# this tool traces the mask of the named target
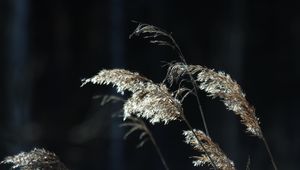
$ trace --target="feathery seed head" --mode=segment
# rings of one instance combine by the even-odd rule
[[[172,94],[168,92],[168,90],[166,86],[162,84],[158,85],[153,84],[149,84],[143,91],[139,91],[133,94],[132,97],[127,100],[124,105],[124,119],[131,116],[132,114],[136,114],[138,117],[142,117],[148,119],[153,124],[160,122],[164,122],[165,125],[170,121],[179,119],[182,110],[180,102],[172,96]]]
[[[114,69],[110,70],[104,70],[100,71],[97,75],[84,81],[83,85],[90,82],[94,84],[111,84],[117,87],[119,93],[123,93],[126,89],[133,93],[131,97],[126,101],[123,108],[124,110],[124,119],[134,115],[148,119],[153,124],[160,122],[162,122],[166,124],[170,121],[174,120],[179,119],[182,109],[180,101],[176,99],[173,95],[164,84],[155,84],[150,80],[135,73],[126,70],[120,69]]]
[[[146,84],[152,82],[152,81],[142,76],[135,72],[131,72],[123,69],[115,69],[109,70],[103,69],[105,70],[102,70],[96,75],[90,78],[86,79],[84,79],[82,85],[80,86],[83,86],[88,83],[90,83],[104,85],[112,84],[112,85],[117,87],[117,91],[122,94],[123,94],[125,90],[128,90],[132,92],[136,92],[138,90],[144,89]]]
[[[184,131],[183,134],[185,137],[185,141],[186,143],[191,145],[195,150],[201,153],[203,153],[199,156],[193,156],[192,158],[196,159],[193,162],[194,166],[202,166],[206,164],[211,166],[211,162],[209,158],[210,157],[214,162],[214,163],[218,169],[225,170],[233,170],[235,169],[234,164],[223,152],[217,144],[216,144],[207,136],[200,130],[195,130],[194,128],[194,134],[192,131],[188,130],[189,131]],[[203,146],[203,147],[199,144],[198,140],[200,140]],[[210,156],[208,158],[207,154],[208,155]],[[203,148],[204,146],[205,150]]]
[[[22,152],[16,155],[7,157],[0,163],[7,164],[13,164],[12,169],[20,168],[22,170],[34,170],[38,169],[43,170],[68,170],[65,166],[54,153],[47,151],[44,149],[40,149],[34,148],[32,151],[28,152]]]
[[[171,83],[175,80],[184,75],[189,74],[197,76],[196,81],[198,84],[200,89],[208,93],[209,96],[213,98],[219,97],[224,103],[228,110],[232,110],[236,115],[240,116],[242,123],[247,127],[246,131],[252,134],[261,138],[262,134],[258,119],[255,115],[255,109],[249,103],[246,99],[244,94],[241,88],[237,82],[233,80],[229,75],[223,72],[217,72],[212,69],[207,68],[199,65],[186,65],[182,63],[176,63],[170,66],[168,70],[168,76],[167,74],[168,79]]]

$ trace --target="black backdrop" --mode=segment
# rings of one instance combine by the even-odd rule
[[[101,94],[114,94],[115,90],[109,87],[100,87],[89,85],[80,89],[81,79],[96,74],[98,70],[105,68],[124,68],[141,73],[157,82],[162,81],[165,75],[164,61],[168,62],[178,60],[170,49],[149,44],[145,40],[137,38],[129,40],[128,36],[136,26],[131,20],[135,20],[159,26],[171,32],[182,49],[188,63],[199,64],[227,72],[240,83],[247,95],[248,100],[255,106],[265,134],[280,169],[296,169],[300,158],[299,117],[299,92],[300,72],[298,67],[300,60],[300,22],[299,5],[285,1],[245,1],[241,0],[219,1],[176,1],[172,0],[132,1],[113,0],[109,1],[67,1],[1,0],[0,5],[0,118],[0,158],[37,147],[42,147],[55,152],[70,169],[116,169],[120,170],[139,169],[164,169],[152,145],[148,142],[142,149],[135,149],[138,135],[134,135],[125,141],[121,138],[126,131],[117,126],[122,121],[110,116],[119,109],[121,104],[100,106],[100,100],[92,97]],[[212,137],[235,163],[238,169],[244,169],[249,156],[251,160],[251,169],[272,169],[271,165],[261,141],[244,133],[244,128],[234,114],[226,110],[219,100],[209,100],[204,94],[200,94],[210,133]],[[197,169],[192,166],[189,156],[197,154],[187,145],[183,144],[182,129],[187,128],[181,123],[172,123],[167,126],[150,126],[164,154],[171,169]],[[194,127],[203,129],[194,98],[188,98],[184,105],[188,117]]]

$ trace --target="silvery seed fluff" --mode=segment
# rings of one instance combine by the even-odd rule
[[[129,117],[133,115],[147,119],[153,124],[160,122],[166,124],[170,121],[178,119],[182,113],[182,109],[180,101],[173,97],[173,93],[170,93],[167,87],[163,84],[155,84],[150,80],[142,76],[137,73],[128,71],[123,69],[113,69],[111,70],[103,70],[93,77],[88,79],[84,80],[83,85],[89,82],[96,84],[111,84],[117,87],[117,91],[122,94],[127,90],[133,93],[131,97],[126,101],[123,108],[124,110],[124,120]]]

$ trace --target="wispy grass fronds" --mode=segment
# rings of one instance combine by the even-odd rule
[[[129,117],[128,117],[126,121],[123,123],[119,125],[122,127],[130,127],[130,128],[124,136],[124,140],[125,139],[131,134],[136,131],[140,131],[141,132],[139,136],[140,143],[137,145],[137,149],[138,148],[142,147],[145,143],[146,142],[150,139],[150,140],[154,146],[158,154],[163,165],[166,170],[169,170],[169,168],[161,151],[156,141],[151,132],[143,120],[137,117],[131,117],[133,116]]]
[[[128,117],[126,121],[125,122],[120,124],[120,127],[129,127],[129,130],[125,133],[124,138],[125,139],[127,139],[128,136],[137,131],[139,131],[141,132],[139,136],[140,143],[137,146],[137,148],[139,148],[143,146],[149,139],[150,130],[147,127],[143,120],[139,118],[135,117]]]
[[[218,145],[213,142],[210,137],[208,137],[205,133],[200,130],[192,130],[195,132],[190,131],[184,131],[183,134],[185,137],[185,141],[186,143],[191,145],[195,150],[201,153],[201,155],[199,156],[193,156],[194,160],[193,162],[194,166],[201,166],[208,165],[212,166],[212,164],[211,160],[215,161],[213,162],[216,167],[221,170],[235,170],[235,168],[234,164],[223,152]],[[200,140],[203,146],[200,145],[199,140]],[[205,151],[203,148],[204,145]]]
[[[13,164],[11,169],[15,169],[19,168],[21,170],[68,170],[65,166],[54,153],[47,151],[43,149],[34,148],[32,151],[28,152],[22,152],[16,155],[7,157],[0,163],[5,164]]]
[[[150,80],[136,73],[121,69],[114,69],[110,70],[103,70],[93,77],[88,79],[84,80],[82,86],[90,82],[94,84],[98,84],[102,85],[111,84],[114,86],[116,86],[119,93],[123,94],[125,90],[131,91],[133,93],[131,97],[126,101],[123,108],[124,110],[124,120],[131,116],[135,116],[145,118],[149,120],[153,124],[157,123],[162,122],[166,124],[171,121],[179,119],[182,112],[182,107],[180,101],[173,97],[174,95],[168,89],[164,84],[155,84]]]
[[[142,37],[150,40],[150,44],[151,43],[159,45],[169,46],[173,48],[174,49],[176,48],[176,44],[173,43],[171,34],[164,30],[158,27],[152,25],[141,23],[139,23],[139,24],[129,37],[130,38],[132,38],[134,36],[142,36]],[[157,39],[159,38],[168,38],[166,39]]]
[[[238,83],[232,79],[229,75],[223,72],[216,72],[215,70],[211,69],[198,65],[186,65],[182,63],[177,63],[170,66],[168,72],[168,76],[170,83],[186,74],[192,74],[197,76],[196,81],[198,83],[198,87],[202,90],[208,93],[210,97],[214,98],[218,97],[223,101],[228,110],[231,110],[237,115],[241,118],[241,122],[247,127],[246,131],[260,138],[263,138],[261,129],[259,125],[259,120],[256,116],[254,107],[252,107],[246,99],[245,95],[242,90]]]
[[[124,102],[125,100],[121,97],[113,95],[97,95],[92,98],[94,99],[100,99],[100,106],[103,106],[109,103],[111,103]]]

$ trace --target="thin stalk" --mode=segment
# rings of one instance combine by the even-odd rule
[[[188,121],[183,113],[182,112],[181,116],[183,120],[188,127],[192,132],[196,139],[199,144],[204,151],[206,155],[209,159],[214,169],[215,170],[217,170],[218,169],[216,165],[213,160],[208,153],[201,140],[199,140],[199,139],[194,131],[194,130]]]
[[[163,165],[166,170],[169,170],[169,168],[161,151],[158,145],[157,144],[155,139],[152,134],[149,130],[146,125],[142,120],[141,122],[145,128],[144,130],[145,130],[154,146],[158,154]]]
[[[264,144],[269,156],[273,166],[274,170],[278,170],[278,169],[275,162],[272,154],[266,139],[262,134],[261,140],[262,139]]]
[[[195,94],[196,99],[198,107],[198,109],[200,112],[202,120],[206,134],[209,138],[209,135],[210,137],[209,132],[206,121],[202,107],[201,103],[200,102],[199,96],[197,92],[197,87],[195,81],[195,80],[192,75],[188,72],[189,78],[191,79],[193,87]],[[176,42],[170,34],[169,37],[174,45],[173,49],[174,48],[177,52],[177,53],[179,56],[179,57],[185,65],[186,67],[187,65],[187,63],[184,56],[183,56],[182,52],[180,48]]]

